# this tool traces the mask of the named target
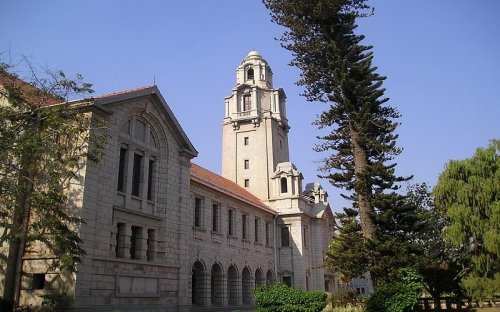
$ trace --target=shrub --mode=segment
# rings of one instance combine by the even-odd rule
[[[279,283],[273,286],[256,289],[254,294],[256,303],[258,304],[257,312],[321,312],[326,304],[326,293],[317,291],[304,292],[295,288],[289,287],[281,283]]]
[[[369,298],[366,308],[367,312],[406,312],[419,311],[418,299],[419,299],[423,289],[423,285],[421,275],[410,269],[400,269],[397,273],[396,279],[393,283],[387,284],[381,287]]]
[[[359,299],[356,295],[352,289],[348,288],[344,289],[341,289],[335,293],[331,294],[330,298],[329,298],[332,304],[332,306],[337,308],[342,307],[353,306],[357,305],[360,300]]]
[[[50,294],[45,294],[41,296],[43,299],[42,304],[39,310],[40,312],[53,311],[70,307],[73,301],[73,299],[69,296],[65,294],[57,293],[48,293]]]

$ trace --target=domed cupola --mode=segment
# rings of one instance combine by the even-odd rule
[[[250,85],[255,85],[261,88],[269,89],[273,87],[272,78],[272,73],[271,69],[266,60],[262,57],[260,53],[254,50],[249,52],[247,56],[241,62],[237,69],[237,85],[245,84]]]

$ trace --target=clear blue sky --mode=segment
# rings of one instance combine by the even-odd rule
[[[311,123],[317,114],[326,108],[323,104],[306,102],[295,83],[299,77],[299,71],[287,65],[292,56],[273,39],[280,36],[282,29],[272,23],[265,7],[257,0],[113,1],[91,0],[81,1],[53,0],[49,1],[3,0],[0,12],[0,50],[3,60],[16,62],[25,54],[34,64],[62,70],[69,74],[81,73],[94,87],[97,95],[153,84],[153,78],[187,134],[200,153],[195,162],[218,173],[221,166],[221,128],[224,98],[235,84],[235,68],[251,49],[259,50],[273,69],[275,87],[282,87],[288,95],[287,110],[291,128],[289,138],[292,160],[303,173],[307,182],[316,180],[317,162],[323,157],[312,150],[319,132]],[[478,146],[486,146],[491,138],[500,138],[500,0],[422,0],[418,1],[374,0],[369,3],[375,7],[375,15],[360,22],[359,32],[366,35],[365,43],[373,45],[378,73],[388,76],[385,86],[391,104],[402,113],[398,144],[405,151],[397,158],[399,174],[414,175],[414,182],[428,182],[432,187],[449,159],[463,159],[472,155]],[[338,194],[326,181],[322,181],[329,191],[332,208],[337,212],[343,204]]]

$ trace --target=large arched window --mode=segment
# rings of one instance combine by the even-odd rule
[[[121,145],[119,155],[118,181],[117,190],[122,193],[129,193],[133,196],[141,199],[154,200],[154,179],[156,168],[156,161],[159,156],[158,138],[154,129],[147,121],[135,115],[120,126],[120,137]]]

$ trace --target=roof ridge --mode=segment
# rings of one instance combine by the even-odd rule
[[[200,179],[217,187],[223,190],[227,193],[233,194],[240,197],[245,200],[250,202],[259,207],[274,212],[272,208],[265,204],[256,196],[241,186],[234,182],[226,178],[203,167],[195,163],[191,163],[191,176]],[[227,184],[226,185],[222,185],[221,181]],[[219,181],[214,180],[213,178],[219,179]],[[205,173],[205,175],[202,174]]]
[[[100,95],[93,98],[100,99],[114,96],[121,95],[131,93],[147,89],[149,88],[156,87],[156,85],[151,85],[147,86],[144,86],[126,90],[111,93]]]

